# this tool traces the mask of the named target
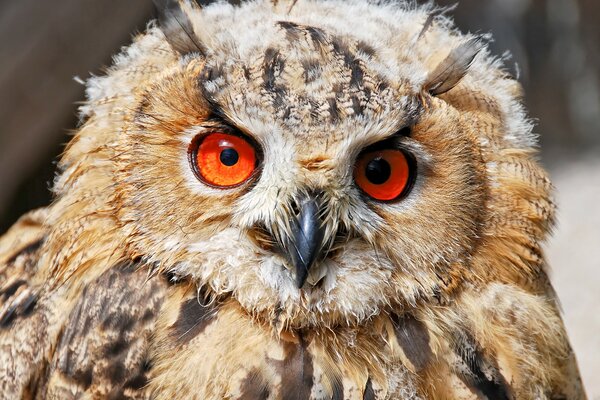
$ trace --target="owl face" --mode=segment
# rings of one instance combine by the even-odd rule
[[[407,307],[419,301],[443,296],[459,280],[468,280],[467,263],[477,244],[486,193],[485,165],[479,145],[479,135],[467,114],[426,90],[456,76],[430,77],[435,68],[463,39],[458,36],[436,41],[441,48],[424,50],[419,45],[429,9],[421,9],[422,21],[398,6],[371,5],[365,2],[300,2],[288,13],[288,7],[264,1],[235,7],[219,3],[202,9],[187,3],[177,3],[175,17],[189,29],[175,42],[169,30],[151,30],[138,46],[152,46],[160,56],[148,63],[157,73],[137,89],[129,123],[121,139],[118,161],[120,166],[119,218],[127,234],[124,240],[131,250],[176,279],[191,278],[215,296],[234,296],[249,313],[286,326],[334,325],[362,321],[391,307]]]

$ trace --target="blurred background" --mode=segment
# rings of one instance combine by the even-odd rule
[[[590,399],[600,399],[600,239],[600,1],[593,0],[461,0],[453,14],[462,31],[492,33],[495,40],[491,47],[496,54],[512,53],[506,67],[524,84],[530,115],[537,120],[536,132],[540,134],[542,163],[549,169],[557,189],[559,220],[555,234],[547,246],[553,281],[562,301],[567,328],[578,357]],[[53,178],[57,159],[77,124],[76,106],[84,98],[83,87],[73,77],[85,79],[92,74],[100,74],[120,47],[129,43],[132,34],[142,30],[154,13],[151,0],[56,0],[49,2],[34,0],[0,1],[0,235],[25,211],[48,204],[51,200],[49,189]],[[457,0],[437,0],[438,5],[454,5]]]

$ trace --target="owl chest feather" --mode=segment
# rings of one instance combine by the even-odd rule
[[[448,356],[437,357],[434,353],[434,342],[438,342],[424,322],[409,314],[384,314],[358,325],[324,329],[312,328],[278,330],[257,318],[253,318],[233,299],[206,301],[203,293],[184,286],[170,289],[162,307],[163,312],[157,320],[156,331],[149,353],[154,361],[147,388],[158,399],[211,399],[360,400],[419,399],[440,397],[474,399],[492,396],[499,399],[509,399],[509,388],[499,370],[476,349],[472,338],[464,338],[462,345],[468,347],[460,357],[461,349],[448,349]]]
[[[124,263],[116,265],[85,284],[72,283],[48,296],[39,296],[32,307],[20,313],[19,293],[33,289],[30,282],[23,282],[19,290],[4,299],[4,306],[18,310],[10,319],[4,318],[0,336],[3,377],[0,381],[3,391],[0,398],[35,398],[58,399],[82,398],[185,399],[262,399],[269,400],[366,399],[370,400],[444,398],[453,399],[480,399],[543,398],[533,394],[545,389],[536,376],[520,375],[519,359],[537,363],[537,355],[514,347],[523,344],[534,348],[538,333],[527,334],[518,311],[513,309],[510,322],[522,328],[510,331],[520,342],[502,341],[501,326],[489,319],[483,326],[466,329],[467,316],[453,325],[449,318],[459,310],[416,310],[399,314],[382,314],[358,325],[321,329],[276,330],[249,315],[233,298],[209,301],[190,284],[171,285],[161,276],[148,277],[148,271],[141,265]],[[545,372],[564,384],[555,389],[570,394],[572,398],[584,398],[576,380],[572,387],[565,386],[576,369],[569,353]],[[493,342],[481,342],[481,330],[499,338]],[[495,308],[499,312],[512,304],[496,299]],[[521,296],[518,291],[502,288],[511,298]],[[522,297],[521,301],[535,301],[531,297]],[[475,308],[480,304],[469,302]]]
[[[355,330],[347,330],[343,335],[307,329],[276,332],[270,327],[251,317],[233,299],[222,302],[206,303],[194,292],[186,295],[175,294],[166,300],[166,309],[178,312],[166,312],[158,321],[158,334],[153,350],[157,361],[150,387],[156,390],[157,398],[190,398],[209,399],[365,399],[387,398],[373,378],[387,379],[382,365],[389,361],[385,343]],[[403,369],[397,373],[407,374]]]

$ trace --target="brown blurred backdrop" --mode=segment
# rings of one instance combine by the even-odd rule
[[[524,84],[529,112],[538,122],[536,130],[541,136],[542,161],[550,170],[558,189],[559,223],[555,237],[549,245],[549,259],[553,269],[553,280],[563,302],[566,323],[579,358],[591,398],[600,398],[600,363],[600,284],[600,80],[600,0],[461,0],[453,14],[461,30],[493,34],[495,41],[491,46],[497,55],[509,50],[513,57],[506,66]],[[70,132],[77,127],[76,102],[84,99],[83,88],[73,79],[102,73],[102,66],[110,64],[110,57],[152,18],[154,11],[150,0],[22,0],[16,1],[0,0],[0,235],[26,210],[48,204],[51,200],[48,188],[52,182],[56,161]],[[456,0],[438,0],[440,5],[452,5]]]

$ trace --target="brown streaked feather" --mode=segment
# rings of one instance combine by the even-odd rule
[[[40,209],[30,212],[22,216],[4,235],[0,236],[0,278],[7,278],[8,265],[12,263],[20,254],[24,252],[28,253],[32,246],[38,245],[45,235],[44,223],[47,213],[47,209]]]
[[[46,233],[44,223],[47,213],[44,208],[24,215],[0,240],[0,399],[17,399],[31,394],[43,376],[44,366],[43,361],[47,343],[45,332],[45,320],[38,305],[40,283],[35,281],[34,277],[37,271],[41,250]]]
[[[147,280],[147,272],[136,263],[123,263],[113,267],[83,289],[79,298],[66,321],[64,331],[59,341],[49,369],[48,378],[47,397],[59,399],[83,396],[90,396],[94,398],[124,398],[143,399],[148,398],[145,388],[148,382],[151,363],[148,352],[150,338],[155,328],[155,322],[161,307],[167,284],[160,276]]]
[[[270,397],[270,392],[268,387],[266,381],[259,370],[252,370],[244,380],[242,384],[241,391],[241,395],[237,400],[266,400]]]
[[[375,394],[372,386],[372,382],[370,378],[369,380],[368,378],[366,386],[363,393],[363,400],[375,400]]]
[[[427,329],[423,323],[417,320],[411,314],[400,315],[393,314],[391,318],[396,338],[401,349],[408,360],[414,367],[417,372],[424,369],[429,363],[433,357],[430,346],[430,338]]]
[[[458,332],[455,341],[455,351],[458,356],[457,363],[453,366],[459,378],[473,391],[478,393],[488,399],[503,400],[513,399],[510,393],[508,384],[493,361],[485,359],[480,348],[473,338],[467,333],[463,332]]]
[[[181,0],[153,0],[156,7],[159,13],[159,23],[160,27],[173,50],[182,55],[195,52],[205,55],[206,50],[195,33],[191,21],[182,7]]]
[[[280,371],[282,390],[281,398],[297,400],[310,398],[310,394],[314,383],[313,376],[313,362],[312,357],[307,348],[308,344],[303,335],[298,333],[298,343],[286,342],[283,346],[285,357],[281,364],[279,365]]]
[[[37,210],[22,217],[0,241],[0,329],[8,329],[13,321],[20,317],[25,317],[32,312],[38,299],[39,286],[32,282],[32,278],[37,271],[40,254],[40,249],[44,241],[45,233],[43,228],[44,210]]]
[[[181,304],[178,317],[172,328],[174,340],[178,343],[183,344],[187,343],[196,336],[202,333],[204,329],[208,326],[215,317],[219,307],[213,302],[208,301],[201,294],[188,299]]]
[[[466,74],[475,57],[483,48],[480,37],[476,37],[468,40],[453,49],[447,57],[430,73],[424,86],[424,90],[435,96],[442,94],[450,90],[458,84]]]

